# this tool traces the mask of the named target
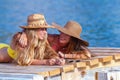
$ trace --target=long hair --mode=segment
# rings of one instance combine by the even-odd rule
[[[25,32],[28,40],[27,44],[29,44],[23,49],[22,50],[20,46],[15,44],[16,47],[14,49],[16,53],[16,60],[19,65],[30,65],[31,64],[31,60],[34,59],[40,59],[40,60],[44,58],[44,52],[46,47],[47,33],[46,36],[45,35],[44,40],[40,40],[36,34],[36,30],[34,29],[28,29],[30,30],[27,29],[23,32]],[[16,41],[14,39],[16,38],[13,37],[13,41]]]
[[[85,44],[80,40],[76,38],[72,37],[71,37],[70,41],[68,45],[66,53],[70,53],[74,51],[80,51],[85,50],[80,46],[84,46],[87,47],[88,45],[89,44]]]
[[[73,54],[80,54],[81,55],[81,59],[87,59],[91,57],[91,51],[86,47],[90,44],[85,43],[87,44],[83,43],[84,42],[76,38],[72,37],[71,38],[71,39],[68,45],[68,47],[66,53]]]

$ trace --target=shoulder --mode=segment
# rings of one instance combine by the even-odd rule
[[[18,32],[14,34],[12,40],[11,39],[11,44],[10,45],[12,49],[15,49],[17,45],[18,46],[21,47],[19,43],[19,40],[21,36],[22,32]]]

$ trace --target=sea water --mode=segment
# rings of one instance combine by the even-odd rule
[[[120,23],[120,0],[28,0],[0,0],[0,42],[6,43],[10,43],[11,38],[13,34],[17,32],[22,30],[22,29],[18,27],[27,24],[27,16],[34,13],[40,13],[45,15],[46,20],[48,24],[50,24],[54,22],[62,26],[63,27],[67,21],[72,20],[76,21],[81,24],[82,28],[81,38],[89,42],[90,43],[90,47],[120,47]],[[48,33],[59,33],[57,30],[53,29],[48,29]]]

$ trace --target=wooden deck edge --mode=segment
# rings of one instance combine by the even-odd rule
[[[86,62],[77,62],[73,65],[77,68],[87,67],[85,66],[87,65]]]
[[[62,67],[64,68],[61,68],[61,72],[67,72],[75,70],[74,69],[74,65],[72,64],[68,65]]]
[[[48,71],[46,72],[39,72],[36,74],[41,75],[44,77],[46,77],[50,76]]]
[[[61,70],[62,69],[58,68],[51,71],[49,71],[49,76],[53,76],[60,75],[61,71]]]
[[[113,55],[113,58],[116,60],[120,60],[120,54],[115,54],[117,55]]]

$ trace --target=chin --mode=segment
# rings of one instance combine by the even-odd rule
[[[40,40],[44,40],[44,38],[39,38]]]

